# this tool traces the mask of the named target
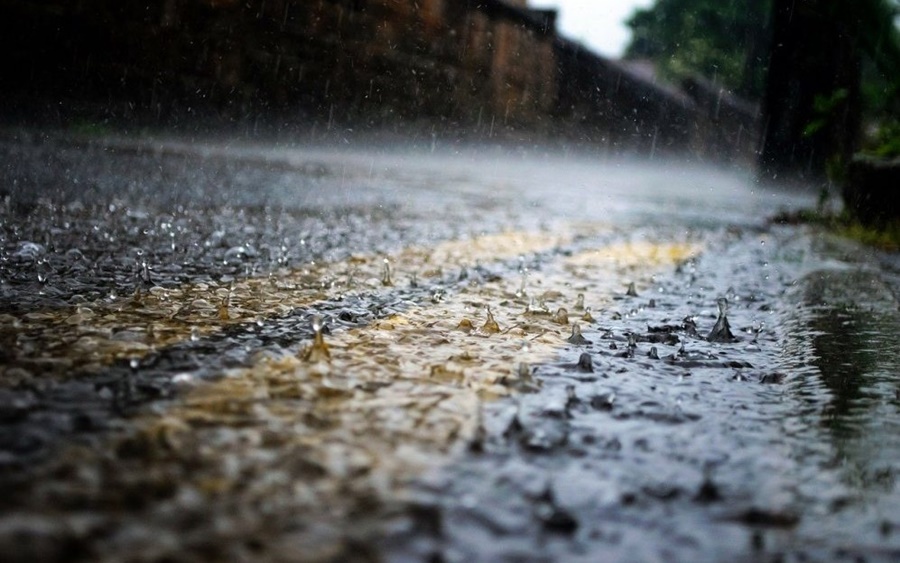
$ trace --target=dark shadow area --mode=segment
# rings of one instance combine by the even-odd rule
[[[313,140],[342,139],[373,132],[429,138],[546,143],[561,142],[601,147],[611,154],[678,155],[691,158],[747,164],[753,162],[759,129],[759,110],[715,83],[698,79],[682,86],[662,82],[642,64],[609,60],[556,33],[555,11],[531,9],[523,2],[408,2],[325,0],[313,3],[284,0],[246,2],[181,0],[153,3],[95,0],[88,2],[9,2],[0,7],[0,43],[4,50],[2,93],[6,100],[0,119],[8,123],[72,128],[87,133],[114,130],[222,131],[237,134],[283,133]]]

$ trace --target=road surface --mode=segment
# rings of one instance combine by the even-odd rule
[[[527,561],[897,560],[900,556],[900,385],[898,260],[807,227],[770,221],[777,213],[815,205],[815,196],[754,185],[748,174],[695,163],[637,160],[537,147],[355,144],[324,146],[228,139],[100,136],[7,129],[0,137],[0,432],[0,553],[4,560]]]

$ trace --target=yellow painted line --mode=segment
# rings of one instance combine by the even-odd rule
[[[535,385],[524,365],[553,360],[569,335],[571,326],[559,324],[553,315],[526,312],[532,298],[520,294],[517,280],[468,286],[431,307],[418,307],[362,328],[338,332],[327,338],[330,360],[306,361],[303,353],[263,356],[251,367],[229,372],[218,382],[193,384],[170,410],[136,419],[137,430],[128,440],[142,444],[144,471],[175,472],[177,467],[190,467],[190,471],[178,471],[180,488],[201,491],[208,498],[229,498],[231,502],[253,506],[264,499],[279,499],[285,514],[324,528],[308,526],[295,540],[306,546],[340,540],[321,530],[341,530],[361,503],[388,504],[401,493],[409,480],[455,456],[476,438],[482,401]],[[577,254],[545,268],[525,288],[552,310],[566,306],[573,320],[584,314],[574,309],[581,292],[586,304],[600,305],[609,299],[611,288],[620,288],[627,279],[643,282],[662,269],[699,252],[693,244],[635,244],[613,245]],[[500,331],[485,330],[488,306]],[[582,277],[581,283],[570,284],[575,273]]]
[[[698,253],[701,249],[698,245],[686,242],[659,244],[648,241],[631,241],[574,254],[565,260],[566,266],[573,270],[579,268],[613,268],[620,271],[631,270],[637,271],[651,267],[657,267],[682,261]]]
[[[98,454],[77,445],[67,449],[48,472],[65,476],[65,484],[85,506],[106,507],[123,529],[179,532],[172,528],[171,511],[187,511],[199,519],[192,537],[210,537],[215,544],[257,542],[276,560],[339,560],[351,554],[345,539],[354,526],[388,510],[410,480],[460,454],[477,436],[482,402],[536,385],[526,365],[554,360],[572,328],[541,311],[568,308],[570,321],[580,319],[579,293],[585,305],[599,307],[631,280],[641,285],[662,269],[700,252],[691,244],[622,243],[543,262],[541,270],[528,275],[523,296],[520,279],[510,279],[458,288],[436,304],[416,307],[358,329],[339,331],[326,338],[330,360],[306,361],[307,354],[262,352],[251,367],[229,371],[214,383],[179,379],[184,388],[176,401],[163,410],[150,410],[128,420],[128,432]],[[558,241],[540,234],[484,237],[471,247],[462,241],[436,246],[432,254],[419,249],[395,257],[398,271],[421,272],[437,259],[471,265],[476,259],[500,259],[499,248],[511,256],[557,245]],[[144,536],[124,534],[107,557],[153,548],[156,556],[176,555],[183,546],[177,541],[130,544]],[[355,279],[372,278],[366,289],[379,288],[381,260],[366,258],[341,265],[343,269],[356,268]],[[42,489],[59,496],[60,484],[50,478],[35,484],[34,511],[44,511]],[[292,283],[280,278],[288,295],[274,299],[279,306],[297,302]],[[151,508],[123,513],[117,507],[137,500]],[[60,521],[76,527],[79,514],[75,511],[58,514]],[[211,324],[216,324],[215,303],[203,307]],[[499,330],[486,326],[488,306]],[[241,281],[266,287],[270,280]],[[159,491],[168,491],[165,501],[158,501]]]
[[[21,315],[0,315],[0,341],[21,343],[13,348],[17,358],[11,365],[0,366],[0,384],[15,384],[32,376],[65,377],[70,373],[95,372],[117,360],[139,359],[156,349],[219,332],[227,327],[285,315],[294,309],[332,298],[359,292],[374,293],[390,291],[383,283],[385,260],[389,263],[395,283],[409,283],[408,277],[427,278],[437,276],[444,270],[544,251],[568,243],[573,235],[511,231],[439,243],[429,247],[409,247],[393,257],[358,255],[342,262],[313,264],[301,269],[275,271],[265,276],[240,279],[228,284],[212,282],[188,284],[175,288],[154,287],[143,293],[110,301],[102,300],[62,309],[29,312]]]

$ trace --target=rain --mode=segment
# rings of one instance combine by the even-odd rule
[[[9,53],[0,123],[0,559],[7,561],[894,561],[900,558],[900,299],[896,204],[886,190],[898,176],[892,133],[898,115],[890,69],[900,64],[896,24],[881,24],[897,3],[867,0],[855,9],[817,0],[787,19],[786,2],[659,0],[628,7],[628,42],[612,55],[568,34],[567,0],[409,1],[169,1],[136,5],[99,0],[93,3],[19,2],[0,7],[0,39]],[[821,43],[784,39],[829,33],[834,42],[793,75],[784,68]]]

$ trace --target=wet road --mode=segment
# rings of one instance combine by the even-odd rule
[[[899,261],[804,227],[768,223],[776,211],[814,205],[815,197],[757,187],[742,173],[683,163],[643,162],[539,148],[377,146],[313,147],[273,143],[79,137],[6,130],[0,137],[0,360],[0,552],[5,560],[542,561],[897,560],[900,556],[900,436]]]

